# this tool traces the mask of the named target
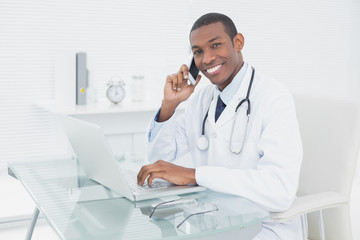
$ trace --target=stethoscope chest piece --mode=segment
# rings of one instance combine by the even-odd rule
[[[199,138],[198,137],[197,143],[197,147],[201,150],[205,150],[209,147],[209,143],[207,138],[203,135]]]

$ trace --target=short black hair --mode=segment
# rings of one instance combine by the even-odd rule
[[[199,28],[208,25],[215,23],[221,22],[225,28],[225,32],[227,33],[231,40],[233,40],[233,39],[238,32],[234,23],[229,17],[223,14],[217,13],[207,13],[199,18],[193,25],[191,29],[190,33]]]

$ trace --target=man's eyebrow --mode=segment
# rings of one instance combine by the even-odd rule
[[[220,36],[217,36],[213,38],[208,41],[208,43],[211,43],[221,38]],[[191,47],[192,49],[199,48],[201,47],[195,45]]]
[[[219,39],[220,38],[222,37],[219,36],[217,36],[208,41],[208,43],[214,42],[215,41]]]

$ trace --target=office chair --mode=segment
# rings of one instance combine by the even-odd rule
[[[348,240],[352,239],[349,205],[353,180],[360,147],[360,102],[332,97],[322,97],[316,96],[295,94],[294,97],[303,145],[304,154],[300,176],[298,193],[298,197],[287,211],[278,213],[270,213],[272,219],[279,222],[286,221],[301,215],[307,214],[307,222],[304,229],[306,234],[305,239],[325,239],[325,234],[327,240]]]

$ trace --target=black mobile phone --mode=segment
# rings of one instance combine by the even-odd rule
[[[195,63],[194,58],[192,58],[189,68],[189,81],[191,85],[195,85],[197,77],[199,73],[199,69],[196,67]]]

